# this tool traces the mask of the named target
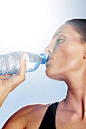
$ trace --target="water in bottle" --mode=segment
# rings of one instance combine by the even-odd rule
[[[49,57],[48,54],[44,53],[46,54],[40,54],[40,55],[28,52],[23,52],[19,51],[17,52],[12,52],[4,55],[0,55],[0,75],[7,74],[17,74],[19,70],[20,65],[20,61],[21,57],[23,54],[27,54],[26,63],[26,72],[31,72],[35,70],[39,67],[40,64],[44,64],[48,61]]]

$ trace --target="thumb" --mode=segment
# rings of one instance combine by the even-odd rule
[[[25,75],[26,67],[26,59],[28,55],[26,54],[25,54],[21,57],[20,62],[20,66],[19,70],[18,75],[23,76],[21,75]]]

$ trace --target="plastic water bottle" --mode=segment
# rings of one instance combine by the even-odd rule
[[[31,72],[35,70],[39,67],[40,64],[44,64],[48,61],[49,57],[46,53],[44,54],[40,54],[40,55],[28,52],[23,52],[20,51],[16,52],[12,52],[4,55],[0,55],[0,75],[7,74],[17,74],[19,70],[20,65],[20,61],[21,57],[23,54],[27,54],[26,63],[26,72]]]

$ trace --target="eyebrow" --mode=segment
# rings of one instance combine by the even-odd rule
[[[58,35],[61,33],[66,33],[62,31],[61,31],[55,34],[54,35],[52,39],[53,39]]]

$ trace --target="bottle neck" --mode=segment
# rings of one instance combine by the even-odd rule
[[[40,62],[41,64],[45,64],[49,59],[49,55],[45,53],[46,54],[40,54]]]

